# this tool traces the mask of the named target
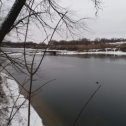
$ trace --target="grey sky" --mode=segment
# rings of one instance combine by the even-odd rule
[[[102,10],[100,10],[97,17],[94,16],[94,12],[93,3],[89,0],[70,0],[68,3],[68,0],[62,0],[64,1],[64,5],[70,7],[72,9],[77,11],[78,15],[80,15],[80,17],[90,17],[94,18],[86,21],[88,25],[89,29],[89,32],[85,32],[85,37],[92,38],[90,39],[105,37],[109,38],[116,37],[125,37],[126,39],[126,18],[125,14],[126,10],[126,0],[101,0],[102,2],[101,7],[102,5]]]
[[[60,0],[61,5],[70,9],[73,10],[76,15],[78,15],[78,17],[91,17],[91,19],[85,21],[88,26],[88,32],[85,31],[80,37],[86,37],[91,39],[100,38],[126,38],[126,14],[125,16],[126,10],[126,0],[101,0],[102,2],[101,7],[102,5],[102,8],[99,12],[97,17],[95,17],[95,10],[94,5],[91,0]],[[55,35],[55,39],[63,39],[56,36]]]
[[[101,0],[102,2],[101,6],[102,8],[99,12],[97,17],[95,17],[95,10],[93,2],[90,0],[55,0],[57,1],[63,6],[68,8],[73,11],[74,14],[81,18],[84,17],[90,17],[91,19],[86,20],[86,24],[88,25],[88,32],[83,32],[80,36],[80,38],[84,37],[92,39],[99,38],[126,38],[126,0]],[[34,28],[33,27],[33,32],[31,35],[31,36],[35,36],[35,38],[33,38],[33,41],[39,41],[39,42],[43,40],[42,33],[40,33]],[[60,38],[59,36],[55,35],[53,39],[66,39],[64,38]]]

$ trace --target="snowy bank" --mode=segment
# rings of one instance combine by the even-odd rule
[[[7,126],[7,122],[8,123],[10,119],[11,121],[9,126],[27,126],[28,118],[27,120],[28,114],[28,100],[26,100],[24,96],[19,93],[19,90],[18,85],[15,81],[10,78],[5,74],[4,73],[0,73],[0,91],[0,103],[1,101],[0,108],[0,126]],[[31,105],[31,117],[30,126],[44,126],[41,119],[37,113]],[[21,107],[19,110],[20,105]],[[14,118],[13,116],[14,114]]]
[[[96,54],[111,55],[118,55],[116,56],[126,55],[126,52],[121,51],[117,48],[106,48],[102,49],[90,49],[87,51],[77,51],[61,50],[56,50],[52,49],[54,50],[47,49],[46,52],[47,50],[46,54],[50,54],[54,55],[52,54],[59,55],[81,55],[92,54]],[[12,48],[8,48],[8,51],[6,48],[5,52],[10,56],[21,56],[25,55],[23,53],[23,49],[19,49],[15,48],[12,49],[15,51],[11,52]],[[45,50],[41,49],[37,49],[37,53],[35,50],[36,49],[27,49],[27,55],[29,56],[33,56],[34,53],[38,54],[36,55],[41,55],[43,54]]]
[[[118,55],[116,56],[126,55],[126,52],[118,51],[97,51],[99,50],[91,51],[84,52],[82,51],[83,52],[74,51],[60,50],[62,51],[57,50],[60,51],[56,54],[63,55],[79,55],[92,54],[97,54],[110,55]]]

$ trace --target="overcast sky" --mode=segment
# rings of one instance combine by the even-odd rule
[[[86,24],[88,25],[88,32],[83,32],[80,36],[81,39],[83,37],[92,39],[99,38],[126,38],[126,0],[101,0],[101,10],[99,10],[97,18],[95,15],[95,10],[93,2],[90,0],[55,0],[57,1],[64,7],[66,7],[71,10],[73,10],[74,14],[81,18],[86,17],[90,17],[91,19],[86,20]],[[42,42],[40,41],[43,39],[41,33],[37,32],[34,28],[33,31],[33,33],[35,37],[33,40],[34,41]],[[55,35],[53,39],[61,40],[66,38],[60,38],[59,36]]]
[[[86,21],[87,23],[89,28],[89,32],[85,32],[85,37],[92,38],[90,39],[99,38],[103,38],[101,37],[108,38],[115,38],[119,37],[124,38],[122,37],[126,38],[126,4],[126,0],[101,0],[102,2],[101,7],[102,5],[102,8],[99,12],[97,17],[95,17],[94,12],[93,2],[92,4],[91,0],[62,0],[64,6],[68,6],[67,7],[72,9],[75,10],[80,17],[91,17],[93,18]]]

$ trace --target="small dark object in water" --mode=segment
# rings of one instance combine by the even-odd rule
[[[98,80],[96,83],[97,84],[99,84]]]
[[[2,82],[2,77],[0,75],[0,85]]]

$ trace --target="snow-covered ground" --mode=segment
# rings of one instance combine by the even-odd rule
[[[28,100],[22,95],[19,92],[18,84],[8,76],[6,74],[2,73],[0,73],[0,105],[0,126],[8,126],[7,124],[9,121],[10,118],[11,122],[9,126],[27,126],[28,118],[27,120],[28,112]],[[44,126],[41,119],[33,107],[31,105],[31,117],[30,126]],[[19,108],[20,106],[20,110]],[[13,116],[14,114],[14,118]]]
[[[119,55],[117,56],[121,55],[119,56],[124,55],[126,55],[126,52],[118,51],[101,51],[97,49],[98,50],[93,51],[95,50],[90,51],[86,51],[88,52],[84,51],[80,52],[76,51],[72,51],[62,50],[57,50],[57,53],[55,54],[62,55],[78,55],[91,54],[98,54],[111,55]],[[12,56],[20,56],[24,54],[22,53],[15,53],[11,54],[8,55]],[[39,55],[42,55],[44,53],[42,52],[39,52],[35,54]],[[32,56],[32,53],[31,54]]]
[[[93,51],[83,52],[73,51],[69,51],[65,50],[60,52],[57,54],[62,55],[78,55],[91,54],[98,54],[111,55],[121,55],[119,56],[123,55],[126,55],[126,52],[118,51],[98,51],[100,50]]]
[[[108,44],[118,45],[122,44],[126,44],[126,41],[121,41],[123,42],[118,42],[110,43]]]
[[[91,49],[87,51],[80,51],[82,52],[76,51],[61,50],[49,50],[47,48],[47,54],[50,52],[51,55],[51,51],[54,52],[54,51],[57,53],[55,54],[62,55],[77,55],[92,54],[98,54],[113,55],[121,55],[119,56],[124,55],[126,55],[126,52],[123,52],[121,51],[117,48],[107,48],[103,49]],[[23,56],[23,51],[22,47],[21,49],[13,48],[15,49],[14,52],[11,52],[12,49],[10,48],[8,48],[8,51],[6,48],[5,52],[10,56]],[[36,49],[28,49],[27,51],[27,55],[29,55],[29,56],[34,54],[35,50]],[[36,54],[38,55],[42,55],[44,51],[45,50],[38,49]],[[118,44],[122,42],[117,42],[117,44]],[[126,43],[124,42],[123,42],[121,43]],[[114,42],[113,44],[115,44]]]

